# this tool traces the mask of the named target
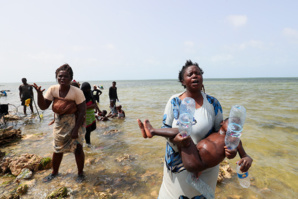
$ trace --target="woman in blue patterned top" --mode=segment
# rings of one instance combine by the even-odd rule
[[[194,99],[196,103],[196,109],[194,114],[194,118],[197,122],[192,127],[191,138],[196,145],[201,140],[205,138],[213,132],[217,132],[220,128],[223,118],[222,107],[217,99],[203,92],[203,71],[198,64],[188,60],[179,73],[179,80],[186,90],[181,93],[173,95],[169,100],[165,108],[162,128],[178,128],[177,122],[179,115],[179,107],[183,98],[190,97]],[[184,167],[177,145],[182,144],[176,139],[171,140],[167,139],[163,181],[159,193],[159,199],[196,198],[204,198],[200,192],[186,182],[187,177],[189,172]],[[200,176],[200,179],[208,186],[209,196],[215,197],[214,195],[219,169],[219,165],[217,165],[208,169],[204,170]],[[194,155],[197,151],[193,151]]]

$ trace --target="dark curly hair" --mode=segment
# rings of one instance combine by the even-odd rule
[[[185,86],[182,84],[183,80],[184,80],[183,77],[186,69],[191,66],[195,66],[198,67],[198,68],[203,76],[204,71],[199,67],[199,65],[195,62],[190,61],[192,60],[187,60],[184,66],[182,66],[182,68],[179,72],[178,78],[180,83],[181,81],[182,87],[183,85],[185,89]]]
[[[72,68],[67,64],[63,64],[65,65],[60,66],[56,71],[55,73],[56,77],[57,80],[58,73],[61,71],[65,71],[69,73],[71,80],[73,79],[73,73]]]

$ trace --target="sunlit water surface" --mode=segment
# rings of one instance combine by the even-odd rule
[[[74,198],[98,198],[102,192],[109,192],[114,194],[114,198],[157,198],[160,185],[162,180],[163,160],[165,152],[165,139],[158,137],[151,139],[143,139],[136,123],[137,118],[150,120],[154,127],[160,127],[164,108],[170,96],[183,91],[183,87],[175,80],[146,80],[141,81],[117,81],[119,101],[126,113],[125,120],[114,119],[106,122],[97,122],[97,129],[91,135],[92,148],[84,147],[86,158],[85,172],[88,179],[83,183],[78,185],[75,180],[77,170],[73,154],[65,154],[60,169],[61,176],[47,184],[41,182],[42,178],[50,173],[50,170],[39,172],[34,175],[36,183],[23,198],[43,198],[52,191],[61,186],[69,187]],[[205,79],[204,83],[207,94],[214,96],[220,101],[224,112],[224,117],[228,116],[230,108],[236,104],[243,105],[247,110],[247,117],[244,127],[244,132],[241,138],[246,151],[254,160],[252,167],[249,171],[254,180],[248,189],[243,189],[238,183],[236,175],[222,183],[217,185],[216,198],[228,198],[239,194],[243,198],[297,198],[298,176],[297,150],[298,126],[298,78],[259,78],[257,79]],[[8,154],[19,155],[25,153],[32,153],[44,157],[51,157],[52,151],[52,127],[47,124],[54,118],[51,109],[38,112],[44,116],[41,122],[38,117],[24,117],[20,104],[18,90],[19,83],[0,84],[0,90],[10,90],[7,97],[0,97],[0,104],[9,103],[15,105],[9,107],[12,112],[16,105],[18,113],[23,119],[11,124],[22,130],[23,139],[16,143],[0,148]],[[111,81],[97,82],[90,81],[91,85],[95,84],[104,86],[103,93],[100,97],[100,109],[109,110],[108,89],[111,84]],[[52,83],[37,83],[47,89]],[[233,168],[239,156],[229,161]],[[105,134],[112,130],[119,130],[113,134]]]

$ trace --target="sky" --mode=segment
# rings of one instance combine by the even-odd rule
[[[21,82],[21,78],[26,77],[29,83],[36,82],[55,81],[55,72],[58,67],[66,63],[70,65],[74,72],[74,79],[81,81],[122,80],[165,79],[177,79],[179,71],[188,59],[197,62],[204,71],[204,78],[289,77],[298,77],[298,0],[292,0],[216,0],[212,1],[198,0],[86,0],[53,0],[49,1],[33,0],[0,0],[0,82]]]

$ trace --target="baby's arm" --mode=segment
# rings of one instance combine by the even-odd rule
[[[161,136],[167,138],[173,138],[179,133],[179,129],[177,128],[166,128],[154,129],[147,118],[142,124],[141,120],[138,119],[138,124],[141,130],[142,134],[144,138],[152,138],[154,136]]]
[[[242,164],[241,168],[239,169],[243,172],[244,172],[248,171],[251,166],[251,165],[253,161],[253,159],[247,154],[246,153],[242,145],[242,144],[241,140],[237,148],[239,154],[241,158],[241,160],[237,162],[239,163],[237,164],[241,165]]]

